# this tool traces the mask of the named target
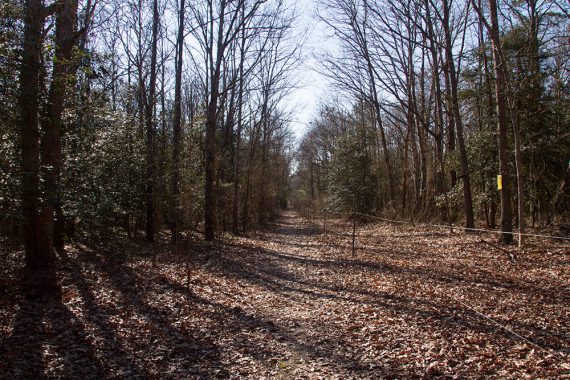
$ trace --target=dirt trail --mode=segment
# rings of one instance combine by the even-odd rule
[[[225,275],[231,267],[237,281],[247,292],[243,309],[274,325],[277,333],[270,338],[280,343],[280,350],[286,355],[278,362],[279,376],[285,378],[383,378],[455,376],[470,377],[477,373],[517,378],[528,371],[537,376],[551,363],[567,361],[569,342],[565,323],[568,319],[567,295],[554,285],[550,290],[535,285],[522,273],[521,282],[504,275],[516,269],[499,254],[486,252],[472,238],[448,237],[440,231],[419,231],[414,234],[386,227],[382,230],[359,231],[357,257],[351,257],[350,223],[331,223],[332,234],[324,236],[295,213],[287,212],[259,238],[242,242],[243,255],[237,260],[243,265],[222,265]],[[522,340],[486,319],[480,313],[488,313],[499,323],[537,342],[537,347]],[[511,311],[519,312],[521,303],[527,303],[530,314],[516,318]],[[548,351],[537,353],[538,347],[552,348],[554,353],[564,355],[548,359]],[[552,325],[559,333],[548,335],[539,325]],[[557,289],[550,303],[544,299],[553,289]],[[564,278],[557,278],[559,285],[564,283]]]
[[[243,238],[228,237],[213,245],[198,244],[193,247],[191,285],[186,287],[185,257],[172,257],[164,245],[158,268],[151,268],[149,247],[140,244],[121,255],[78,244],[70,248],[70,258],[61,267],[62,299],[40,305],[27,301],[19,292],[0,300],[0,357],[0,378],[60,377],[79,378],[183,378],[322,379],[440,378],[557,378],[570,372],[570,314],[568,246],[551,245],[518,253],[519,261],[512,264],[504,254],[479,243],[480,237],[384,226],[359,226],[356,258],[351,256],[350,223],[338,220],[327,224],[332,232],[324,236],[292,212],[286,212],[263,233]],[[532,342],[526,342],[508,331],[514,331]]]
[[[280,333],[275,339],[283,343],[286,354],[277,365],[277,373],[281,378],[314,377],[326,374],[327,378],[345,378],[354,376],[357,372],[359,364],[347,350],[347,345],[343,341],[345,332],[342,325],[350,319],[348,312],[357,300],[351,292],[343,288],[342,284],[347,283],[351,275],[350,271],[343,271],[344,266],[339,260],[339,247],[333,250],[320,240],[316,229],[310,226],[293,212],[286,212],[257,243],[259,249],[253,253],[258,263],[252,273],[241,273],[248,281],[255,283],[254,298],[244,307],[262,318],[273,322]],[[377,363],[370,368],[364,368],[365,373],[377,366]],[[374,370],[376,377],[380,374]]]

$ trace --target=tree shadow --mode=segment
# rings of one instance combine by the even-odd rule
[[[130,333],[129,342],[131,352],[118,351],[127,356],[145,355],[134,360],[138,365],[126,369],[135,376],[152,377],[177,377],[183,373],[200,378],[224,378],[228,373],[219,364],[220,350],[211,340],[202,333],[198,326],[191,326],[183,330],[173,324],[175,316],[168,307],[151,306],[144,296],[144,292],[150,290],[147,285],[153,284],[153,274],[149,273],[147,278],[132,269],[123,258],[111,258],[92,252],[88,256],[108,280],[108,286],[117,291],[115,302],[117,309],[127,311],[119,317],[123,322],[125,330]],[[104,323],[100,332],[109,338],[115,333],[117,326]],[[203,302],[196,297],[191,300],[194,304]],[[150,363],[154,367],[150,373],[146,368]],[[154,351],[154,357],[147,356]],[[108,341],[117,341],[116,337]],[[144,323],[140,324],[141,319]]]
[[[57,296],[27,299],[22,289],[15,289],[13,304],[17,310],[12,329],[7,335],[0,337],[0,378],[38,378],[55,377],[96,379],[105,378],[176,378],[192,376],[198,378],[226,378],[229,374],[218,362],[220,349],[206,337],[202,337],[198,326],[182,331],[173,327],[169,310],[151,306],[144,302],[137,284],[144,280],[116,257],[106,257],[86,247],[71,258],[64,257],[59,275],[63,284],[62,293]],[[102,298],[115,298],[114,294],[102,295],[95,292],[105,291],[101,285],[106,276],[119,297],[103,303]],[[166,348],[159,356],[154,350],[158,345],[158,341]],[[203,302],[196,297],[193,302]]]
[[[369,366],[358,362],[350,352],[338,348],[346,347],[347,341],[341,338],[335,339],[316,339],[303,333],[299,334],[281,326],[268,319],[261,316],[248,313],[240,307],[232,307],[198,297],[190,290],[184,286],[165,277],[160,280],[167,290],[183,295],[190,302],[198,302],[213,306],[213,310],[208,317],[224,321],[218,333],[224,336],[231,336],[244,331],[249,335],[254,332],[261,330],[270,336],[272,341],[281,343],[309,357],[313,360],[324,358],[348,371],[353,375],[379,375],[378,370],[372,371]],[[278,351],[260,347],[260,342],[253,340],[247,340],[245,350],[247,354],[261,361],[282,354]],[[398,376],[398,369],[391,369],[387,364],[382,367],[382,376]],[[273,291],[280,293],[280,287],[271,287]],[[285,292],[289,292],[289,289],[281,288]]]
[[[218,271],[242,281],[247,281],[267,289],[277,294],[291,296],[296,294],[317,299],[330,299],[357,304],[365,304],[386,309],[398,314],[438,321],[449,329],[465,328],[475,332],[483,333],[513,341],[521,341],[518,337],[483,318],[475,310],[458,303],[450,295],[444,300],[438,301],[352,286],[342,285],[338,281],[328,282],[312,280],[310,275],[324,269],[338,273],[344,272],[356,277],[369,273],[379,276],[389,274],[393,279],[414,277],[420,280],[443,284],[448,287],[484,285],[488,287],[496,287],[529,295],[542,297],[544,302],[565,307],[564,294],[547,297],[549,291],[543,288],[512,283],[505,278],[494,279],[486,277],[470,278],[429,268],[408,268],[386,263],[379,264],[355,259],[334,259],[326,260],[284,253],[257,247],[241,247],[241,252],[249,252],[249,258],[227,255],[219,262]],[[502,318],[493,318],[498,322],[530,337],[533,342],[541,347],[569,353],[570,343],[563,338],[563,334],[548,333],[538,324]],[[284,268],[299,266],[303,268],[303,276]],[[257,256],[256,265],[243,265],[251,256]]]
[[[17,298],[15,303],[17,309],[13,329],[8,335],[0,340],[0,356],[2,360],[0,366],[0,378],[34,378],[57,377],[63,374],[74,377],[85,378],[100,378],[106,375],[102,364],[96,357],[94,347],[84,325],[70,310],[63,302],[60,294],[44,294],[38,297],[37,293],[30,294],[24,289],[14,289]]]
[[[183,286],[184,279],[149,267],[149,256],[103,252],[95,247],[84,247],[70,257],[64,257],[60,271],[63,286],[61,296],[54,299],[30,301],[19,295],[12,303],[16,309],[15,325],[6,337],[0,336],[0,378],[32,378],[55,377],[88,378],[126,377],[143,378],[227,378],[240,375],[232,372],[236,366],[228,361],[228,350],[239,350],[268,367],[275,366],[274,358],[282,356],[281,347],[288,347],[315,362],[323,358],[355,377],[409,377],[415,374],[384,363],[383,368],[370,368],[366,360],[352,352],[355,342],[335,325],[327,325],[317,334],[272,320],[270,315],[206,298]],[[357,280],[375,278],[417,280],[447,288],[484,286],[541,298],[542,303],[566,308],[569,300],[563,290],[552,291],[542,286],[516,283],[505,277],[483,273],[466,277],[455,267],[445,265],[435,268],[422,265],[406,267],[394,260],[403,256],[410,259],[419,254],[403,249],[401,255],[382,247],[367,246],[365,251],[384,258],[380,263],[366,256],[353,258],[335,253],[348,248],[334,242],[316,242],[312,233],[290,222],[284,227],[275,227],[265,239],[300,249],[301,253],[295,254],[260,247],[254,243],[230,242],[214,247],[200,243],[193,247],[192,266],[202,266],[199,272],[230,280],[237,286],[252,286],[266,291],[287,302],[298,301],[300,305],[324,305],[323,300],[333,300],[342,305],[368,306],[410,319],[418,320],[458,334],[476,332],[507,342],[520,342],[520,338],[482,318],[476,311],[449,298],[427,297],[379,289]],[[569,353],[569,341],[563,336],[564,326],[547,333],[538,323],[501,318],[495,320],[530,338],[536,345],[563,353]],[[184,267],[186,256],[160,256],[161,265],[168,266],[167,270]],[[327,248],[330,252],[311,257],[306,251]],[[212,331],[190,321],[211,321]],[[109,292],[104,300],[99,291]],[[230,289],[230,300],[236,300]]]

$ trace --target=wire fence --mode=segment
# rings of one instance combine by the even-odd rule
[[[503,231],[478,228],[466,228],[466,227],[449,224],[442,224],[422,222],[407,221],[387,218],[377,216],[358,212],[346,213],[327,212],[320,215],[323,220],[323,229],[326,233],[326,226],[327,214],[354,219],[354,216],[359,216],[393,224],[411,225],[415,227],[420,226],[456,230],[462,230],[466,232],[475,232],[502,235],[506,234],[523,236],[526,237],[532,237],[540,239],[552,239],[562,241],[570,241],[570,237],[552,235],[529,233],[522,233],[515,231],[507,232]],[[314,214],[311,217],[312,224],[314,224]]]
[[[351,213],[331,213],[325,212],[317,218],[312,214],[310,218],[304,217],[307,223],[314,229],[318,228],[314,219],[321,219],[323,223],[321,231],[326,235],[332,235],[347,238],[352,238],[351,248],[353,257],[356,256],[356,237],[362,235],[357,235],[356,222],[356,216],[366,217],[375,220],[396,224],[442,228],[448,229],[451,228],[461,229],[471,232],[502,234],[502,231],[472,228],[468,229],[455,226],[437,224],[421,222],[412,222],[379,217],[372,215],[355,212]],[[469,310],[483,319],[542,352],[549,354],[553,354],[558,357],[565,359],[563,354],[554,350],[550,350],[535,342],[531,338],[517,332],[477,309],[464,301],[458,299],[455,295],[448,291],[442,295]],[[337,225],[332,224],[332,219],[328,219],[329,223],[327,230],[327,218],[328,214],[335,215],[342,218],[352,219],[352,224]],[[538,234],[528,234],[526,233],[521,235],[531,237],[553,239],[569,242],[570,238],[550,235]],[[333,230],[334,227],[348,228],[352,228],[351,233],[339,233]],[[489,244],[493,247],[505,251],[509,256],[509,260],[513,259],[512,253],[481,239],[481,242]],[[371,245],[378,245],[376,242]],[[511,234],[517,234],[515,231]]]
[[[559,236],[542,234],[522,233],[514,231],[510,232],[506,232],[494,230],[475,228],[470,228],[462,227],[454,225],[446,225],[429,223],[421,222],[413,222],[397,220],[389,219],[366,214],[358,213],[354,213],[361,216],[368,217],[374,219],[391,223],[410,224],[415,225],[413,226],[422,225],[428,227],[462,229],[467,232],[476,232],[496,234],[507,234],[518,235],[530,237],[561,240],[562,241],[570,241],[570,237]]]

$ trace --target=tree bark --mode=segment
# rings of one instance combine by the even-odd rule
[[[46,230],[41,234],[45,237],[38,243],[47,245],[40,249],[48,249],[48,245],[62,251],[64,245],[63,236],[63,214],[61,210],[61,200],[60,177],[62,158],[62,145],[63,125],[62,116],[65,97],[70,77],[73,73],[72,54],[76,39],[75,29],[77,12],[77,1],[65,0],[60,3],[61,5],[56,18],[55,55],[52,78],[48,94],[48,99],[42,125],[43,135],[41,144],[42,152],[42,171],[44,183],[44,206],[40,213],[40,222],[41,228]]]
[[[209,54],[213,57],[215,53],[214,67],[211,68],[210,89],[210,95],[207,108],[206,117],[206,139],[205,143],[206,147],[205,178],[205,200],[204,209],[205,215],[204,219],[205,225],[205,241],[213,241],[215,237],[215,216],[216,210],[214,188],[214,182],[216,170],[215,166],[216,156],[216,128],[221,67],[223,56],[223,44],[224,18],[221,17],[218,24],[217,43],[216,49],[211,44]]]
[[[491,22],[489,31],[493,48],[493,55],[495,78],[496,110],[497,118],[499,161],[499,170],[502,177],[501,204],[501,230],[502,234],[500,239],[503,244],[509,244],[513,242],[512,227],[512,212],[511,203],[510,174],[508,166],[507,112],[505,100],[507,95],[507,87],[504,69],[506,64],[503,59],[499,30],[497,5],[496,0],[488,0]]]
[[[156,179],[155,176],[155,127],[154,123],[156,96],[157,64],[157,53],[158,31],[159,20],[158,5],[158,0],[153,0],[153,14],[152,29],[151,52],[150,73],[148,93],[145,104],[146,142],[146,172],[147,176],[145,194],[146,192],[146,239],[150,242],[154,242],[155,238],[155,210],[154,203]]]
[[[491,83],[491,77],[489,67],[489,63],[485,48],[484,29],[483,22],[480,18],[478,25],[479,33],[479,45],[481,48],[481,57],[483,65],[484,82],[484,86],[487,103],[487,110],[488,126],[489,128],[494,117],[494,111],[495,107],[493,99],[493,91]],[[496,211],[497,205],[494,197],[490,200],[489,215],[489,223],[488,227],[492,229],[496,228]],[[493,173],[490,171],[485,171],[484,175],[488,178],[493,178]],[[493,150],[493,163],[496,159],[496,152]],[[478,0],[479,4],[482,0]]]
[[[386,168],[388,179],[389,193],[391,208],[395,208],[395,189],[391,155],[388,146],[384,126],[382,121],[380,101],[379,101],[378,97],[375,74],[372,64],[372,58],[368,50],[368,43],[365,37],[362,33],[359,33],[359,38],[361,42],[363,55],[366,61],[367,71],[369,77],[372,101],[374,108],[376,121],[380,134],[381,142],[384,154],[384,161]]]
[[[440,78],[439,71],[439,56],[437,47],[438,43],[436,35],[433,26],[430,9],[429,0],[425,0],[426,14],[426,19],[428,26],[428,33],[427,37],[430,43],[428,47],[431,57],[433,84],[435,92],[435,112],[434,119],[435,129],[434,133],[435,145],[435,155],[436,163],[434,171],[435,185],[435,192],[439,195],[447,191],[444,184],[445,180],[443,154],[443,104]],[[449,220],[449,208],[446,200],[447,216]],[[439,169],[436,168],[439,164]]]
[[[184,36],[185,0],[180,0],[179,18],[178,27],[175,78],[175,89],[173,111],[173,148],[172,159],[173,163],[172,176],[172,196],[173,200],[172,215],[172,221],[173,225],[172,232],[172,240],[176,249],[179,238],[180,222],[180,203],[179,196],[180,164],[181,128],[181,98],[182,78],[183,58]]]
[[[464,207],[465,211],[465,228],[469,229],[475,227],[474,220],[471,188],[469,168],[468,160],[464,138],[463,130],[463,126],[458,97],[458,87],[456,69],[453,54],[453,47],[449,23],[450,13],[448,0],[443,0],[444,15],[443,19],[443,23],[445,38],[445,48],[450,86],[452,111],[457,133],[457,138],[460,152],[461,172],[461,178],[463,182]]]
[[[45,229],[40,230],[38,215],[40,202],[40,140],[39,117],[39,99],[41,60],[43,37],[44,9],[41,0],[26,0],[24,10],[24,35],[21,68],[19,80],[20,88],[19,105],[20,109],[22,188],[22,212],[24,220],[23,237],[25,249],[25,256],[26,268],[30,270],[39,269],[48,271],[53,269],[55,258],[51,245],[44,241],[47,237],[39,234],[45,233]]]
[[[238,107],[236,139],[234,155],[234,171],[233,186],[232,209],[232,232],[234,235],[238,233],[239,215],[239,191],[240,169],[240,160],[241,138],[243,122],[243,106],[244,84],[245,43],[246,42],[245,27],[241,32],[240,49],[239,77],[238,100]],[[243,24],[244,11],[242,7],[242,22]]]
[[[525,232],[525,207],[524,184],[523,167],[521,153],[521,141],[520,130],[518,120],[518,116],[515,112],[514,105],[511,105],[511,116],[513,128],[515,147],[515,163],[517,178],[517,192],[518,196],[517,198],[518,220],[518,245],[520,248],[524,244]],[[514,96],[511,92],[510,98],[512,103],[514,104]]]

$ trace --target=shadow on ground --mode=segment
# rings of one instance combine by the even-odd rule
[[[96,247],[77,245],[60,263],[61,298],[28,301],[18,286],[1,305],[13,308],[13,318],[2,323],[0,378],[32,378],[55,377],[78,378],[220,378],[265,376],[287,378],[303,377],[317,362],[325,375],[359,378],[381,378],[427,376],[425,365],[408,363],[403,367],[396,357],[396,337],[390,335],[388,322],[374,321],[387,331],[375,333],[376,344],[386,352],[386,359],[367,358],[362,355],[363,346],[371,336],[360,332],[371,321],[362,317],[362,308],[366,307],[381,316],[390,316],[450,336],[472,335],[504,347],[521,344],[521,338],[509,331],[515,331],[529,338],[537,347],[564,355],[569,353],[568,331],[564,325],[553,325],[547,330],[538,318],[521,320],[500,315],[494,317],[494,323],[466,304],[467,300],[456,302],[456,289],[503,292],[525,299],[538,299],[546,306],[564,310],[570,302],[567,290],[549,288],[542,284],[517,282],[505,275],[483,270],[467,275],[461,264],[444,262],[434,268],[427,252],[368,244],[365,255],[350,257],[346,248],[349,236],[321,237],[316,229],[302,224],[290,213],[257,239],[234,239],[212,245],[194,243],[191,261],[191,287],[186,286],[185,257],[162,253],[158,269],[150,266],[150,247],[141,245],[128,254],[106,252]],[[424,284],[426,288],[406,289],[395,286],[401,283]],[[374,285],[381,280],[388,286],[381,287]],[[346,323],[348,313],[355,319]]]

